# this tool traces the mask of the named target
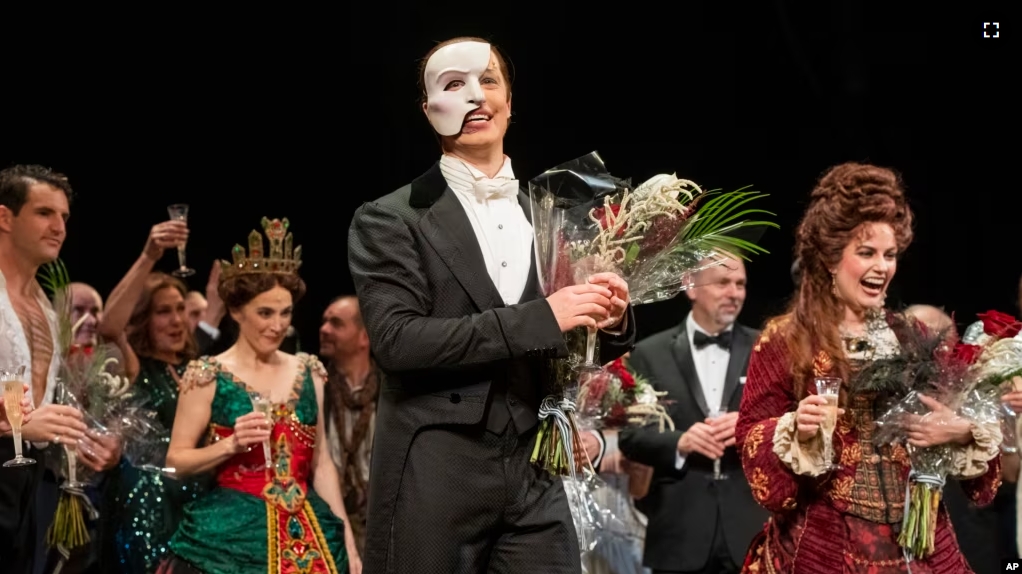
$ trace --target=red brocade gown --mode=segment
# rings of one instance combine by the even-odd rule
[[[785,320],[769,323],[753,350],[736,431],[736,441],[754,498],[773,514],[762,532],[752,541],[742,572],[751,573],[833,574],[838,573],[888,574],[909,572],[897,539],[902,520],[910,462],[904,446],[873,446],[875,411],[872,396],[853,396],[834,432],[833,442],[838,470],[811,477],[807,469],[816,460],[801,454],[820,441],[819,437],[804,447],[798,445],[793,414],[798,404],[793,390],[792,363],[783,333]],[[960,481],[970,499],[978,505],[991,504],[1000,482],[1000,460],[990,435],[976,428],[974,444],[956,451],[956,476],[967,478]],[[914,559],[909,565],[912,574],[970,573],[970,569],[962,555],[943,503],[938,514],[934,553],[924,559]],[[830,360],[821,352],[815,362],[815,377],[830,374]]]
[[[311,372],[324,369],[317,358],[299,353],[301,367],[296,376],[290,399],[287,403],[274,406],[271,448],[272,468],[266,468],[263,447],[256,445],[251,451],[237,454],[216,470],[216,487],[187,506],[181,524],[169,544],[173,555],[160,573],[199,572],[210,574],[333,574],[348,572],[343,523],[310,487],[309,480],[315,448],[318,407]],[[210,440],[215,441],[231,436],[236,418],[253,411],[247,386],[211,358],[191,362],[182,385],[216,384],[216,390],[211,409]]]

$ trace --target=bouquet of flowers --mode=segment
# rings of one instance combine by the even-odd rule
[[[770,221],[748,219],[753,215],[774,215],[759,209],[748,208],[747,203],[766,196],[744,189],[733,192],[705,191],[692,182],[669,175],[658,175],[632,190],[629,182],[610,176],[596,151],[546,171],[529,182],[537,271],[544,295],[549,295],[562,288],[583,283],[594,273],[614,272],[628,283],[632,305],[664,301],[693,286],[693,274],[731,258],[766,252],[754,242],[766,227],[778,227]],[[553,392],[544,399],[540,412],[541,423],[532,460],[552,473],[574,475],[574,454],[580,450],[574,413],[581,381],[601,376],[602,368],[595,362],[597,337],[596,329],[586,329],[584,334],[572,333],[566,338],[572,357],[554,366]]]
[[[674,431],[674,424],[661,403],[667,392],[657,392],[645,378],[631,372],[624,358],[618,358],[599,373],[589,378],[581,385],[577,405],[578,414],[585,420],[592,422],[594,426],[604,429],[620,429],[632,425],[643,426],[652,421],[657,421],[661,433],[667,427]]]
[[[907,425],[933,412],[921,396],[927,396],[958,416],[983,425],[999,422],[999,397],[988,392],[976,363],[987,347],[959,341],[952,329],[934,333],[902,324],[901,349],[888,356],[875,360],[860,371],[851,384],[852,392],[881,391],[889,403],[887,410],[877,420],[878,431],[875,436],[876,444],[893,444],[907,441]],[[909,559],[928,556],[933,552],[937,514],[946,477],[951,472],[953,458],[950,444],[919,448],[908,445],[911,466],[904,515],[899,541]],[[984,345],[989,345],[1004,335],[995,330]]]
[[[150,448],[151,439],[165,433],[154,414],[130,395],[130,381],[118,374],[119,352],[114,345],[104,344],[88,347],[75,346],[73,342],[86,317],[72,324],[70,283],[66,269],[61,261],[57,260],[41,268],[39,281],[51,297],[57,314],[60,367],[55,394],[55,403],[75,407],[83,414],[84,421],[91,431],[99,435],[116,436],[121,441],[123,455],[137,465],[155,464],[162,466],[162,454]],[[46,537],[48,545],[60,549],[62,556],[68,557],[71,550],[86,545],[90,539],[85,519],[95,520],[100,517],[85,490],[91,477],[88,469],[77,466],[77,445],[63,443],[63,457],[49,459],[55,463],[54,473],[64,478],[56,512]]]

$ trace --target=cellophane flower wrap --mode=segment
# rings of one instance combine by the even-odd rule
[[[695,272],[724,263],[730,258],[766,252],[754,243],[766,227],[778,227],[770,221],[748,219],[753,216],[774,214],[746,206],[765,195],[744,189],[728,193],[704,191],[693,182],[670,175],[658,175],[633,189],[628,181],[613,177],[596,151],[548,170],[529,182],[537,273],[545,297],[565,287],[586,283],[592,274],[613,271],[628,283],[631,305],[666,301],[692,286]],[[557,475],[573,474],[575,456],[581,449],[574,413],[581,385],[590,378],[602,376],[597,362],[597,330],[580,329],[565,336],[571,356],[555,364],[551,393],[543,401],[533,462]]]
[[[588,378],[581,387],[578,398],[577,411],[583,425],[606,430],[618,430],[632,426],[645,426],[649,424],[657,424],[661,433],[666,429],[674,430],[674,424],[661,403],[667,392],[657,392],[649,381],[631,370],[625,358],[618,358],[601,371]]]
[[[170,433],[159,424],[156,414],[130,392],[131,384],[121,373],[123,359],[116,345],[106,344],[84,347],[72,344],[86,317],[73,324],[71,320],[72,299],[67,271],[62,262],[58,260],[40,269],[39,281],[52,298],[57,318],[60,365],[55,392],[55,402],[78,409],[90,431],[97,436],[115,436],[121,445],[122,456],[140,468],[160,468],[165,460],[165,446],[161,449],[156,445]],[[63,479],[57,510],[46,535],[47,545],[59,549],[61,557],[69,557],[71,551],[90,542],[86,519],[96,521],[100,516],[85,489],[98,478],[88,467],[77,465],[78,446],[64,443],[61,457],[47,457],[52,472]]]
[[[879,390],[886,403],[886,408],[876,422],[878,430],[874,437],[875,444],[906,443],[911,466],[907,488],[904,515],[898,540],[908,560],[926,557],[933,553],[937,518],[946,478],[953,470],[953,447],[947,444],[918,448],[908,444],[908,425],[934,413],[919,398],[924,395],[937,401],[953,414],[990,430],[992,434],[999,435],[1004,414],[996,384],[984,380],[980,359],[1003,336],[1003,332],[993,330],[977,345],[975,329],[960,341],[952,327],[938,333],[919,326],[906,325],[898,352],[874,361],[859,372],[852,384],[853,391]]]
[[[631,305],[665,301],[693,285],[693,273],[746,254],[766,252],[753,242],[766,227],[777,227],[773,222],[748,220],[750,215],[773,214],[745,206],[763,194],[742,190],[725,194],[700,189],[695,183],[669,175],[658,175],[633,190],[629,182],[612,176],[596,151],[548,170],[529,182],[537,273],[543,295],[548,296],[565,287],[586,283],[593,273],[614,272],[628,283]],[[531,461],[555,475],[567,476],[580,493],[594,490],[595,471],[587,460],[582,466],[582,479],[577,474],[578,461],[585,458],[575,411],[581,387],[588,381],[606,374],[598,363],[597,330],[579,329],[565,335],[570,358],[554,362],[549,394],[542,402],[539,414],[540,423]],[[585,532],[598,527],[576,516],[577,522],[589,524],[579,528],[580,544],[584,552],[589,546]],[[591,507],[591,499],[579,500],[575,506],[579,512]]]

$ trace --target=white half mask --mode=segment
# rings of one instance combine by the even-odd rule
[[[424,72],[424,81],[427,98],[426,114],[433,127],[441,136],[452,136],[461,132],[466,114],[482,106],[485,98],[480,82],[481,77],[489,65],[491,49],[489,44],[469,41],[450,44],[436,51],[427,61]],[[445,87],[451,82],[459,79],[465,84],[458,90],[445,91]]]

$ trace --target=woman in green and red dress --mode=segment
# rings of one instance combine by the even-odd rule
[[[933,553],[908,563],[897,540],[904,513],[910,461],[902,445],[874,445],[875,420],[884,410],[876,393],[848,389],[849,376],[865,362],[894,354],[915,324],[884,310],[884,299],[900,255],[912,240],[912,217],[898,177],[889,170],[861,164],[844,164],[831,169],[813,190],[809,206],[797,232],[796,253],[803,269],[799,289],[789,313],[768,323],[752,353],[735,438],[754,498],[774,515],[751,545],[742,572],[815,574],[854,573],[885,574],[906,572],[909,565],[913,574],[971,572],[960,551],[945,509],[939,509]],[[974,425],[928,397],[923,401],[934,412],[909,426],[908,443],[919,448],[950,443],[954,458],[952,471],[975,504],[990,504],[1000,482],[999,435],[989,427]],[[824,461],[821,427],[824,399],[815,393],[814,378],[824,376],[843,378],[838,424],[833,436],[835,460]],[[840,468],[826,471],[828,461]]]
[[[160,573],[250,574],[332,574],[361,571],[353,534],[346,517],[337,471],[330,458],[321,417],[325,371],[317,358],[304,354],[292,355],[279,350],[291,323],[293,306],[306,290],[296,271],[300,263],[286,230],[287,220],[263,221],[270,243],[269,258],[264,253],[260,236],[251,236],[249,257],[236,247],[234,264],[224,264],[219,293],[240,329],[236,344],[219,356],[192,361],[184,375],[166,464],[182,476],[214,471],[217,486],[186,508],[183,519],[170,544],[170,554]],[[268,399],[273,407],[270,417],[253,411],[252,392]],[[264,445],[268,441],[269,461],[264,454]]]

